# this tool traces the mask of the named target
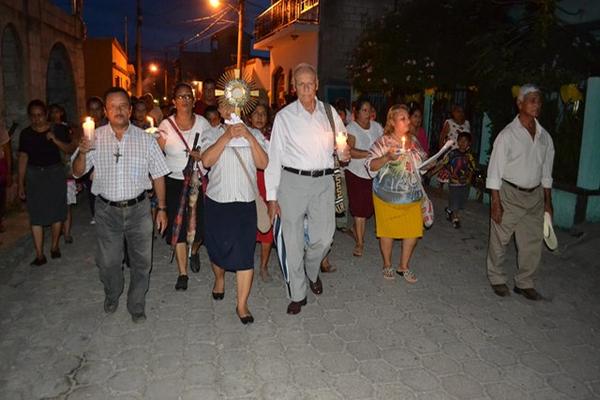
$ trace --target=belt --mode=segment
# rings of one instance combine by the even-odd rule
[[[514,183],[511,182],[504,179],[501,180],[506,183],[510,186],[520,191],[530,193],[537,189],[541,185],[538,185],[532,188],[524,188],[514,184]]]
[[[302,176],[319,177],[327,175],[330,175],[334,173],[334,169],[330,168],[319,170],[301,170],[289,167],[284,166],[283,169],[294,174],[300,175]]]
[[[146,199],[146,192],[144,192],[140,194],[140,195],[133,199],[121,201],[110,201],[99,195],[97,197],[109,205],[114,207],[123,208],[131,206],[136,204]]]

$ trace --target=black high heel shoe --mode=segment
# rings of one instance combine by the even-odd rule
[[[51,253],[51,258],[54,259],[61,258],[61,253],[59,248],[55,248],[57,249],[51,249],[50,255]]]
[[[236,313],[241,321],[244,325],[255,322],[253,317],[252,314],[248,313],[247,315],[243,316],[241,316],[236,307]]]
[[[223,300],[224,298],[224,292],[219,293],[215,292],[212,292],[212,296],[214,300]]]

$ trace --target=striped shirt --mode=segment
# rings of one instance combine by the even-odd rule
[[[245,138],[236,138],[229,142],[221,154],[217,162],[211,167],[208,175],[209,181],[206,191],[206,195],[211,199],[217,202],[223,203],[234,202],[250,202],[256,199],[257,184],[256,183],[256,169],[252,155],[250,145]],[[225,131],[225,126],[221,126],[204,131],[202,138],[202,150],[205,150],[214,144]],[[261,147],[266,151],[267,145],[263,135],[258,129],[248,128]],[[252,183],[249,182],[239,161],[233,150],[234,146],[239,153],[250,175]]]
[[[122,201],[135,198],[144,191],[153,188],[150,178],[155,179],[168,174],[170,172],[166,164],[164,156],[155,139],[144,131],[130,124],[121,141],[117,140],[111,125],[107,124],[96,129],[94,148],[86,154],[85,174],[94,166],[94,176],[91,190],[93,194],[98,195],[111,201]],[[77,156],[78,150],[73,154],[73,159]]]

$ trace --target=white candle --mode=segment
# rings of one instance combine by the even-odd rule
[[[84,122],[82,126],[83,128],[84,135],[87,137],[90,142],[93,142],[94,138],[95,128],[95,124],[94,120],[90,117],[86,117]]]
[[[401,140],[402,150],[403,151],[407,150],[406,149],[406,136],[402,136]]]
[[[336,135],[336,148],[339,152],[340,151],[344,150],[347,144],[347,136],[345,132],[338,132]]]
[[[154,121],[152,117],[148,116],[147,115],[147,120],[150,125],[150,128],[153,128],[154,126]]]
[[[345,158],[343,154],[344,151],[347,145],[347,134],[344,132],[338,132],[335,137],[336,146],[337,154],[338,159],[342,161],[347,161],[342,158]]]

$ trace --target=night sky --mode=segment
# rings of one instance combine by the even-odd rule
[[[177,54],[179,40],[187,40],[191,38],[197,33],[202,31],[215,19],[199,22],[191,22],[191,20],[212,15],[217,12],[210,7],[207,0],[142,0],[143,25],[142,30],[142,48],[144,61],[149,61],[155,58],[163,58],[166,50],[172,56]],[[87,25],[89,37],[116,37],[124,47],[125,26],[124,17],[128,16],[129,48],[129,56],[132,61],[135,55],[135,36],[136,0],[84,0],[84,20]],[[252,33],[253,29],[254,18],[270,5],[270,0],[246,0],[245,32]],[[208,50],[209,40],[195,41],[186,46],[186,50]],[[57,5],[71,13],[71,0],[51,0]],[[226,25],[216,25],[202,36],[210,38],[210,33],[214,33]],[[237,26],[237,14],[232,11],[223,18],[234,21]],[[238,1],[228,0],[234,6]]]

